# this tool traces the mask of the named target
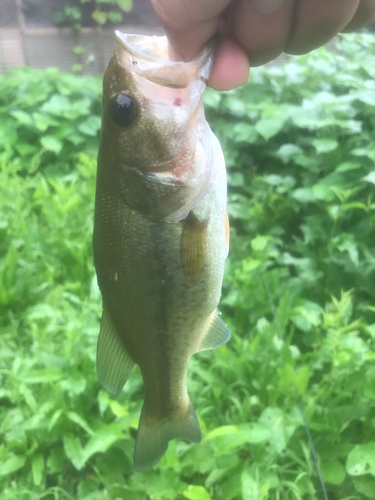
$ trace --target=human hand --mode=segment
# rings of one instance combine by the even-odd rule
[[[151,0],[155,11],[167,34],[174,55],[185,60],[191,60],[198,54],[202,46],[215,32],[219,32],[221,39],[217,55],[209,83],[211,87],[217,90],[228,90],[244,84],[248,80],[249,66],[259,66],[276,58],[280,53],[297,54],[306,53],[326,43],[341,31],[352,31],[375,21],[375,0]]]

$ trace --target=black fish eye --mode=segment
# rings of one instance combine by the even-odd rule
[[[124,93],[119,93],[114,97],[112,107],[112,117],[116,124],[123,127],[128,127],[134,122],[138,115],[138,106],[135,100]]]

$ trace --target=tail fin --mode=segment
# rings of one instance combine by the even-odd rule
[[[202,438],[201,431],[194,407],[189,400],[186,410],[183,415],[179,413],[164,419],[156,419],[154,415],[148,413],[145,404],[143,407],[140,419],[134,454],[134,467],[136,471],[141,472],[151,468],[158,463],[167,450],[169,441],[176,438],[196,443],[200,442]]]

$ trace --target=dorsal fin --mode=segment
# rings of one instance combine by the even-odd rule
[[[231,336],[231,332],[229,328],[223,320],[219,317],[221,313],[216,308],[208,319],[206,323],[205,333],[199,346],[196,352],[212,349],[220,346],[224,344],[229,340]]]
[[[116,396],[120,393],[122,388],[129,377],[133,367],[134,363],[127,352],[120,339],[111,319],[106,305],[103,302],[103,310],[97,348],[97,375],[102,386],[110,393]]]

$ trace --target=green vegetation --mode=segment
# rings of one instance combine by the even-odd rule
[[[53,22],[57,25],[69,26],[80,31],[83,25],[93,24],[98,26],[113,23],[121,23],[123,20],[123,14],[130,11],[133,5],[133,0],[66,0],[64,7],[61,11],[55,11],[52,16]]]
[[[200,419],[204,437],[200,446],[174,441],[158,466],[144,474],[132,472],[134,439],[144,392],[139,373],[135,372],[116,401],[100,388],[95,371],[95,354],[101,306],[94,273],[91,248],[96,150],[100,123],[100,80],[59,74],[56,70],[38,71],[19,70],[0,78],[0,488],[2,500],[72,499],[87,500],[123,499],[140,500],[313,500],[323,498],[296,400],[296,387],[302,398],[331,500],[360,500],[375,496],[375,42],[373,35],[348,36],[339,41],[337,54],[319,50],[305,57],[291,59],[286,65],[254,71],[251,83],[239,90],[222,94],[207,91],[206,112],[224,147],[228,167],[231,250],[227,264],[221,310],[234,335],[226,346],[193,356],[189,378],[189,392]]]

